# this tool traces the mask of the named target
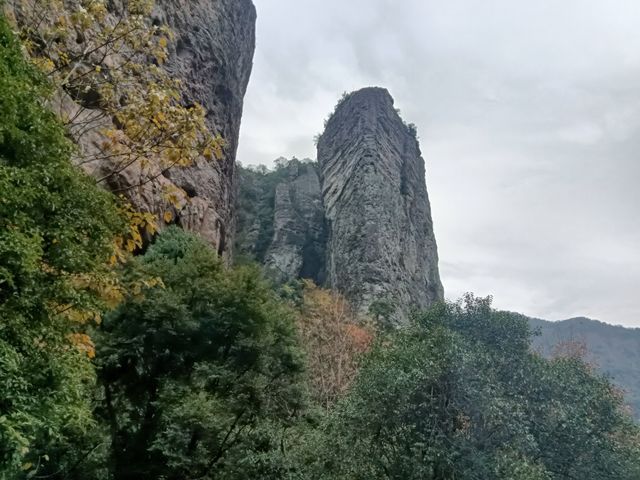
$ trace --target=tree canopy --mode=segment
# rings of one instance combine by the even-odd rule
[[[226,272],[213,249],[198,238],[174,228],[162,234],[143,257],[129,265],[125,276],[157,277],[158,282],[130,295],[101,325],[98,348],[98,372],[103,392],[103,403],[99,411],[111,431],[110,469],[115,478],[238,478],[278,478],[279,467],[271,458],[279,449],[279,435],[298,417],[304,398],[298,380],[303,367],[296,343],[292,312],[277,299],[255,268],[246,267]]]
[[[322,441],[326,448],[317,458],[312,478],[467,479],[521,479],[525,480],[628,479],[638,478],[640,462],[638,455],[638,428],[624,410],[622,397],[606,379],[596,374],[579,358],[567,356],[547,361],[529,349],[530,333],[525,317],[492,310],[490,300],[467,296],[463,302],[438,306],[416,317],[413,325],[396,333],[378,345],[368,359],[352,392],[327,420]]]
[[[83,323],[100,312],[100,295],[93,287],[108,281],[107,265],[115,235],[121,231],[122,225],[113,197],[100,189],[71,163],[72,146],[54,115],[43,106],[43,101],[50,93],[46,80],[23,59],[21,48],[4,19],[0,18],[0,474],[17,479],[17,472],[28,472],[37,467],[41,473],[55,461],[54,470],[65,469],[65,461],[56,455],[84,434],[93,424],[89,402],[93,372],[88,358],[92,353],[92,343],[83,331]]]

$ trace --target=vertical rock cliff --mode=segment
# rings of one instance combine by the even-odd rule
[[[412,307],[424,308],[443,298],[443,288],[439,277],[437,249],[425,176],[425,166],[416,136],[415,128],[404,123],[395,109],[393,99],[385,89],[367,88],[345,96],[338,105],[318,143],[318,163],[279,159],[275,170],[257,169],[240,169],[239,196],[237,204],[239,219],[238,252],[262,262],[278,281],[310,278],[345,295],[357,309],[366,313],[373,303],[382,302],[394,311],[389,320],[395,324],[405,322]]]
[[[235,229],[234,210],[234,185],[235,163],[244,98],[252,68],[255,40],[256,10],[251,0],[157,0],[156,21],[168,24],[175,34],[175,40],[171,47],[170,57],[166,67],[173,76],[182,80],[184,87],[184,99],[185,103],[198,102],[207,109],[207,124],[212,133],[221,135],[225,141],[224,158],[220,161],[207,161],[201,157],[193,167],[170,170],[165,177],[185,191],[189,198],[177,216],[178,223],[185,228],[200,233],[218,248],[219,253],[226,255],[230,250]]]
[[[325,233],[320,181],[317,165],[309,160],[287,159],[281,158],[276,161],[278,168],[274,171],[238,168],[238,196],[236,204],[238,215],[238,233],[234,250],[238,258],[248,257],[264,264],[270,276],[280,283],[299,278],[313,279],[318,284],[324,284],[325,252]]]
[[[255,43],[256,10],[251,0],[156,0],[151,22],[156,25],[168,25],[173,33],[173,40],[169,47],[169,58],[163,66],[172,77],[182,81],[182,101],[186,106],[197,102],[207,110],[206,123],[213,136],[219,134],[225,142],[222,160],[209,161],[201,157],[189,168],[174,168],[167,171],[143,171],[137,161],[123,169],[110,155],[101,155],[101,145],[106,141],[102,131],[117,128],[109,115],[100,115],[99,103],[85,109],[64,91],[57,92],[55,109],[64,117],[77,119],[83,133],[78,139],[79,147],[78,163],[90,174],[104,180],[105,187],[126,196],[136,210],[162,215],[168,208],[173,209],[173,220],[184,228],[199,233],[216,248],[221,255],[229,257],[235,226],[233,205],[235,164],[244,97],[251,72]],[[20,3],[8,3],[0,6],[13,16],[18,24],[32,26]],[[166,191],[175,192],[179,200],[177,206],[169,205],[163,195]],[[115,24],[118,17],[109,12],[107,19]],[[118,8],[113,2],[107,2],[108,12]],[[70,42],[81,44],[84,40],[74,36]],[[122,56],[121,51],[113,56]],[[93,157],[98,159],[85,161]]]
[[[273,237],[265,258],[264,263],[278,281],[285,281],[292,278],[309,278],[320,284],[324,282],[325,248],[324,214],[322,205],[320,180],[315,165],[293,161],[286,167],[287,179],[276,186],[274,200]]]
[[[414,129],[404,123],[394,108],[393,99],[384,88],[366,88],[346,96],[338,105],[318,143],[318,160],[321,172],[323,200],[328,231],[327,250],[328,284],[348,297],[359,309],[366,311],[373,302],[386,301],[397,305],[394,321],[404,321],[411,306],[424,307],[443,298],[443,288],[439,277],[437,249],[425,179],[425,167]]]

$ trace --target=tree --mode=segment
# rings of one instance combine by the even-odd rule
[[[101,324],[97,355],[99,376],[104,393],[99,413],[110,430],[111,448],[109,469],[116,479],[159,478],[175,479],[190,478],[277,478],[282,467],[278,460],[285,430],[297,417],[304,396],[298,380],[303,367],[297,348],[292,314],[260,278],[255,268],[246,267],[230,271],[224,269],[213,250],[201,240],[177,229],[170,229],[161,235],[142,258],[134,260],[127,270],[126,277],[156,277],[162,282],[134,292]]]
[[[0,478],[41,475],[51,478],[68,473],[85,450],[81,441],[93,427],[89,400],[94,374],[88,359],[93,353],[92,341],[84,331],[86,321],[99,316],[102,305],[100,289],[106,291],[111,280],[108,270],[108,259],[112,255],[114,237],[124,229],[113,196],[103,191],[71,163],[72,146],[54,115],[43,106],[51,92],[45,79],[24,60],[21,49],[4,18],[0,18],[0,364]]]
[[[491,310],[491,300],[468,296],[457,304],[440,304],[417,316],[410,327],[394,333],[376,346],[366,361],[350,395],[336,407],[323,429],[314,469],[308,474],[309,478],[474,480],[478,479],[567,480],[576,479],[597,480],[636,479],[640,462],[637,456],[639,430],[624,410],[621,397],[606,379],[597,375],[577,357],[564,357],[548,361],[529,350],[530,331],[524,316]]]
[[[327,410],[342,396],[346,393],[357,375],[361,358],[371,348],[374,338],[374,330],[353,311],[347,301],[337,293],[317,287],[310,281],[304,281],[303,297],[297,321],[297,325],[301,344],[306,353],[309,378],[316,402]]]

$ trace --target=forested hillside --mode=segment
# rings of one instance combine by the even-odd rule
[[[584,318],[575,318],[558,322],[551,322],[535,319],[530,320],[532,328],[540,330],[541,335],[534,338],[533,346],[547,356],[552,355],[555,349],[564,343],[571,342],[582,344],[585,349],[586,360],[592,363],[597,369],[610,377],[611,381],[623,389],[627,401],[633,409],[633,413],[638,419],[640,415],[640,329],[633,329],[611,325],[601,322]]]

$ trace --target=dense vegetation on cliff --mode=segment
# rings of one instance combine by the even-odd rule
[[[492,310],[490,300],[468,297],[457,303],[441,303],[414,315],[404,328],[389,329],[363,317],[340,296],[311,284],[294,282],[274,289],[255,266],[227,268],[212,245],[175,227],[165,230],[135,256],[121,252],[122,262],[113,260],[128,220],[120,203],[70,162],[73,149],[61,124],[45,106],[50,91],[45,79],[27,62],[11,30],[0,19],[0,479],[24,478],[117,480],[146,478],[155,479],[411,479],[634,480],[640,477],[640,431],[626,411],[620,393],[571,350],[548,361],[530,350],[531,332],[522,316]]]

